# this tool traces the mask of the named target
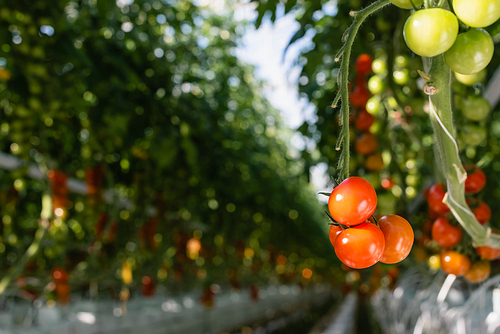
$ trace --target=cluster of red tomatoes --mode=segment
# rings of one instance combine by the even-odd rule
[[[377,194],[369,182],[359,177],[349,177],[333,189],[328,202],[329,213],[333,222],[330,228],[329,234],[330,240],[340,261],[350,268],[361,269],[369,267],[379,262],[390,264],[399,262],[406,258],[410,252],[414,241],[414,235],[410,224],[402,217],[395,215],[384,216],[377,221],[372,217],[377,205]]]
[[[461,227],[456,223],[450,223],[450,210],[448,206],[442,202],[446,192],[443,184],[437,184],[432,186],[426,194],[429,207],[429,213],[430,217],[435,219],[431,229],[431,234],[432,238],[443,250],[440,255],[440,264],[441,268],[444,272],[458,276],[463,276],[467,280],[474,283],[483,281],[489,277],[491,265],[489,261],[500,258],[500,249],[493,248],[488,246],[475,247],[475,254],[465,254],[468,245],[459,248],[463,251],[461,253],[456,249],[462,240],[463,233]],[[468,176],[465,182],[465,191],[467,195],[467,201],[473,213],[480,224],[484,225],[488,223],[491,217],[491,211],[488,205],[476,197],[486,184],[486,178],[484,173],[480,169],[473,166],[466,167]],[[471,258],[481,258],[471,264]]]
[[[52,271],[52,276],[54,284],[54,289],[56,293],[58,301],[64,306],[70,301],[70,286],[68,282],[69,278],[68,274],[65,269],[59,267],[55,267]]]
[[[52,205],[54,213],[59,217],[64,217],[66,212],[65,210],[69,204],[68,193],[69,195],[69,189],[67,185],[68,177],[65,173],[55,170],[50,170],[47,174],[48,179],[50,183],[51,192],[52,196]]]
[[[494,50],[494,45],[491,36],[482,28],[490,25],[500,18],[500,4],[495,0],[453,0],[452,5],[454,12],[441,8],[427,8],[415,11],[407,20],[404,26],[404,38],[408,47],[416,54],[425,57],[433,57],[444,53],[446,64],[454,71],[461,74],[470,75],[481,71],[488,65],[492,58]],[[391,0],[392,3],[399,7],[409,9],[422,5],[423,0],[414,0],[413,4],[408,0]],[[471,28],[459,34],[459,20]]]
[[[351,105],[358,110],[354,125],[357,130],[362,133],[356,138],[355,147],[356,152],[366,158],[364,164],[365,168],[370,171],[379,172],[384,168],[384,162],[381,153],[377,151],[378,143],[377,139],[370,130],[375,121],[375,117],[366,110],[366,106],[371,96],[366,77],[372,70],[372,58],[367,54],[362,54],[357,58],[356,63],[357,76],[355,80],[356,83],[350,97]]]

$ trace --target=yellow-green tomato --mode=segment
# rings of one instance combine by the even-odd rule
[[[399,85],[404,85],[408,82],[409,74],[407,69],[403,69],[401,70],[397,70],[393,72],[393,74],[394,82],[395,82]]]
[[[467,144],[474,146],[478,146],[479,145],[485,140],[487,135],[486,130],[482,127],[477,125],[467,124],[462,127],[462,129],[463,141]]]
[[[458,81],[463,84],[467,86],[473,86],[473,85],[484,81],[487,75],[487,73],[486,69],[483,70],[477,73],[469,75],[460,74],[455,72],[455,76],[457,80]]]
[[[453,0],[453,8],[458,18],[466,24],[472,27],[486,27],[492,24],[500,18],[500,1],[496,0]]]
[[[467,118],[473,121],[480,121],[486,118],[490,112],[491,109],[488,101],[482,97],[475,96],[471,96],[461,101],[463,102],[461,107],[463,115]]]
[[[374,95],[381,93],[384,88],[384,84],[382,80],[379,76],[375,75],[370,78],[368,82],[368,88],[370,92]]]
[[[458,21],[455,15],[449,11],[438,8],[420,10],[412,14],[407,20],[404,26],[404,38],[407,45],[416,55],[427,57],[433,57],[443,53],[452,47],[457,37],[459,28]]]
[[[366,105],[366,109],[370,114],[375,115],[378,113],[380,106],[380,98],[377,96],[373,96],[367,101]]]
[[[454,44],[444,55],[447,65],[454,71],[461,74],[474,74],[484,69],[490,62],[493,56],[494,50],[494,46],[493,41],[489,33],[482,29],[472,29],[464,33],[459,34]]]
[[[391,0],[391,3],[400,8],[407,9],[414,9],[410,0]],[[418,8],[423,4],[423,0],[413,0],[413,4]]]
[[[386,72],[387,70],[387,66],[385,61],[381,59],[375,59],[372,63],[372,71],[376,74],[381,74]]]

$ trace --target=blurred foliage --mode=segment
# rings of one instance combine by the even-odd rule
[[[23,272],[23,277],[31,276],[40,279],[35,291],[41,294],[53,267],[60,266],[68,270],[73,290],[84,289],[93,281],[116,297],[121,285],[123,263],[127,262],[133,272],[133,285],[141,285],[141,277],[148,275],[172,293],[217,283],[238,287],[252,284],[307,283],[343,276],[331,266],[337,263],[326,235],[327,221],[304,175],[304,162],[299,153],[285,145],[290,135],[282,125],[279,115],[260,94],[260,83],[253,78],[252,68],[239,62],[234,55],[237,40],[244,31],[244,22],[235,22],[230,15],[215,15],[209,7],[196,5],[190,1],[98,1],[94,0],[45,2],[24,0],[12,2],[0,0],[0,65],[4,80],[0,82],[0,147],[3,153],[12,154],[25,161],[24,167],[13,171],[0,170],[0,215],[0,267],[2,271],[15,264],[32,240],[41,208],[41,194],[49,189],[49,183],[27,177],[27,166],[33,162],[50,170],[58,170],[93,187],[94,196],[69,193],[69,202],[53,221],[41,251]],[[304,279],[301,274],[306,266],[314,271],[311,281]],[[52,184],[53,198],[55,189],[62,188],[60,184]],[[99,180],[99,170],[105,171]]]

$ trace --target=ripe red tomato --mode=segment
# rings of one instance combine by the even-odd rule
[[[464,278],[468,281],[472,283],[477,283],[481,282],[485,280],[490,276],[491,266],[490,262],[486,260],[482,260],[472,264],[470,268],[464,276]]]
[[[437,243],[443,247],[452,247],[458,244],[462,238],[462,231],[461,227],[457,226],[453,226],[449,224],[448,218],[444,217],[437,218],[432,227],[432,237]]]
[[[484,202],[480,202],[479,206],[473,211],[474,214],[479,223],[483,225],[487,223],[490,220],[491,216],[491,210],[489,206],[485,203]]]
[[[332,245],[333,246],[334,246],[337,236],[344,230],[341,226],[331,225],[330,224],[329,234],[329,238]]]
[[[367,158],[364,165],[367,170],[371,171],[380,172],[384,167],[384,163],[382,155],[380,152],[375,152],[377,153],[372,154],[369,156]]]
[[[370,97],[370,93],[366,87],[361,85],[357,85],[354,89],[352,93],[350,95],[350,100],[352,105],[358,108],[363,108],[367,105],[366,104]]]
[[[458,277],[465,275],[470,268],[471,264],[469,259],[466,255],[453,251],[445,251],[441,253],[440,258],[441,269],[448,274],[453,274]]]
[[[349,177],[337,186],[332,192],[329,198],[328,205],[329,211],[334,220],[344,225],[351,226],[357,225],[362,223],[368,219],[376,209],[377,201],[377,195],[372,185],[367,181],[360,177]]]
[[[372,153],[377,149],[378,143],[376,137],[372,134],[368,132],[367,132],[362,135],[356,139],[355,146],[356,152],[357,152],[362,155],[368,155]]]
[[[486,183],[486,177],[485,175],[480,169],[476,168],[472,173],[468,174],[467,178],[465,182],[465,192],[468,194],[474,194],[482,190],[484,187]]]
[[[443,186],[442,184],[436,184],[431,187],[428,192],[427,199],[430,209],[439,214],[445,214],[449,212],[450,212],[450,210],[448,206],[444,203],[442,201],[444,197],[446,192],[444,191]]]
[[[495,260],[499,258],[500,258],[500,249],[491,247],[489,246],[480,246],[475,248],[478,255],[482,258],[486,260]]]
[[[356,63],[356,69],[359,75],[365,75],[371,72],[372,66],[372,61],[373,61],[371,56],[367,54],[362,54],[357,58]]]
[[[378,220],[379,225],[384,235],[385,241],[385,249],[382,256],[378,261],[388,264],[398,263],[406,258],[410,252],[414,241],[414,234],[411,226],[407,220],[397,215],[387,215],[389,216],[384,216]]]
[[[404,28],[404,38],[407,45],[416,55],[427,57],[434,57],[447,51],[454,43],[457,37],[459,26],[457,18],[452,12],[438,8],[418,10],[410,16],[405,23]]]
[[[53,279],[57,282],[62,282],[66,283],[68,280],[68,274],[66,270],[60,267],[54,267],[52,271],[52,275]]]
[[[378,262],[384,251],[385,245],[384,235],[379,227],[371,223],[364,223],[357,226],[349,228],[340,233],[335,242],[335,252],[340,261],[349,267],[356,269],[361,269],[369,267]]]
[[[384,189],[389,190],[391,190],[395,183],[393,179],[389,176],[390,177],[385,178],[381,181],[381,185]]]
[[[359,113],[355,121],[355,127],[360,131],[367,131],[373,124],[375,120],[375,117],[363,109]]]

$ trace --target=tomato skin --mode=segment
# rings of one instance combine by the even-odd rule
[[[357,58],[356,62],[355,67],[356,65],[356,71],[361,75],[365,75],[370,73],[372,69],[372,61],[373,61],[371,56],[367,54],[362,54]]]
[[[468,281],[472,283],[478,283],[482,282],[487,279],[490,275],[491,269],[491,265],[489,261],[485,260],[481,260],[472,264],[470,268],[464,276],[464,278]]]
[[[485,203],[484,202],[480,202],[479,206],[473,211],[473,213],[476,218],[481,225],[484,225],[490,220],[491,216],[491,210],[489,206]]]
[[[464,33],[459,34],[454,44],[444,55],[447,65],[455,72],[468,75],[476,73],[484,69],[490,62],[493,56],[494,46],[491,36],[484,29],[472,29]]]
[[[482,259],[489,260],[495,260],[499,258],[500,258],[500,249],[491,247],[489,246],[479,246],[475,248],[475,249],[477,253]]]
[[[368,155],[372,153],[377,149],[378,143],[377,139],[376,138],[372,133],[366,132],[356,139],[355,146],[356,152],[362,155]]]
[[[454,251],[445,251],[441,253],[440,258],[441,269],[448,274],[452,274],[458,277],[465,275],[470,268],[472,266],[468,257],[464,255]]]
[[[482,190],[484,187],[486,183],[486,177],[484,173],[479,169],[475,169],[473,173],[470,174],[469,173],[465,182],[465,192],[468,194],[474,194]]]
[[[432,231],[431,233],[432,237],[440,246],[445,247],[451,247],[455,246],[459,243],[462,238],[462,231],[461,227],[457,226],[452,226],[449,221],[445,216],[437,218],[432,227]]]
[[[473,121],[480,121],[484,119],[490,114],[491,108],[489,102],[482,97],[470,96],[462,101],[462,114],[467,118]]]
[[[372,215],[376,208],[377,204],[377,195],[372,185],[367,181],[360,177],[351,177],[346,179],[333,190],[329,198],[328,205],[329,211],[334,220],[344,225],[351,226],[360,224],[367,220]]]
[[[404,38],[407,45],[416,55],[427,57],[433,57],[443,53],[452,47],[457,37],[459,28],[458,21],[455,15],[449,11],[438,8],[418,10],[410,16],[405,23],[404,28]]]
[[[465,75],[458,73],[454,72],[456,80],[459,82],[467,86],[472,86],[485,80],[487,75],[487,71],[488,70],[484,69],[483,70],[477,73],[469,75]]]
[[[335,241],[338,235],[344,230],[341,226],[331,225],[330,224],[329,235],[329,239],[333,247],[335,245]]]
[[[380,76],[376,75],[375,75],[371,77],[368,82],[368,88],[371,94],[372,93],[374,95],[381,93],[385,87],[385,86]]]
[[[367,131],[373,124],[375,120],[375,117],[363,109],[359,113],[355,121],[355,127],[360,131]]]
[[[478,146],[479,145],[486,139],[487,135],[486,129],[483,127],[471,124],[466,124],[462,127],[462,131],[463,139],[467,144],[474,146]]]
[[[385,249],[383,254],[379,260],[381,263],[392,264],[397,263],[405,259],[409,254],[412,248],[414,240],[414,233],[412,227],[406,219],[396,215],[387,215],[379,219],[378,223],[384,235],[385,241]]]
[[[428,203],[429,206],[431,210],[439,214],[445,214],[449,212],[450,212],[450,210],[448,206],[444,203],[442,201],[444,197],[446,192],[444,191],[443,186],[442,184],[437,184],[432,186],[429,190],[427,199]]]
[[[500,18],[500,7],[497,0],[476,0],[472,1],[468,0],[453,0],[453,8],[458,18],[466,24],[472,27],[486,27],[492,24]]]
[[[390,0],[392,4],[393,4],[398,7],[404,9],[413,9],[412,2],[411,4],[410,0]],[[423,0],[414,0],[413,3],[414,4],[416,8],[418,8],[423,4]]]
[[[385,242],[384,235],[379,227],[371,223],[364,223],[357,226],[347,229],[340,233],[335,242],[335,252],[340,261],[349,267],[356,269],[361,269],[369,267],[377,263],[384,252],[385,246]]]

